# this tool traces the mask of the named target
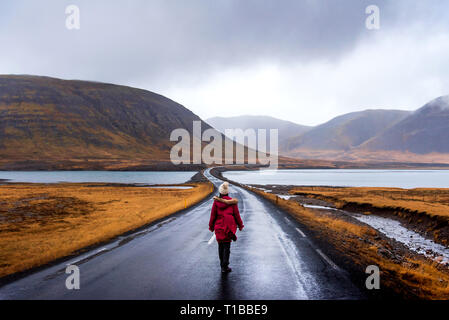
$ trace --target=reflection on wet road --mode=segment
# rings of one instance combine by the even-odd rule
[[[164,221],[131,235],[120,238],[104,247],[94,250],[74,259],[48,268],[0,288],[0,299],[358,299],[363,297],[344,272],[310,241],[304,228],[274,205],[242,188],[230,186],[231,196],[239,199],[239,208],[246,228],[237,234],[239,241],[232,243],[230,260],[233,272],[227,275],[220,274],[216,240],[210,241],[213,234],[208,231],[208,222],[212,203],[210,199],[185,212],[168,218]],[[76,263],[81,273],[81,289],[74,291],[67,290],[65,286],[65,266]],[[206,171],[206,175],[214,184],[219,185],[221,181],[213,177]]]

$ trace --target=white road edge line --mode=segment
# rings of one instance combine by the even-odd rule
[[[70,262],[66,263],[66,266],[73,265],[75,265],[83,260],[87,259],[101,252],[108,250],[109,249],[105,247],[98,250],[94,253],[92,253],[86,256]]]
[[[302,235],[302,237],[306,237],[306,235],[298,228],[296,228],[296,231]]]
[[[297,228],[295,228],[298,233],[300,233],[302,237],[306,237],[306,236],[300,229],[296,227]],[[292,221],[287,217],[284,217],[285,221],[289,224],[292,225]]]
[[[330,266],[336,270],[340,270],[340,268],[329,258],[319,249],[316,249],[316,251]]]
[[[216,237],[215,232],[209,241],[208,240],[208,245],[211,245],[213,241],[214,241]]]

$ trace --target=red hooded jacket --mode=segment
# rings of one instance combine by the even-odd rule
[[[215,231],[216,239],[219,242],[231,242],[234,236],[236,241],[235,233],[237,229],[242,230],[244,226],[240,215],[238,207],[236,204],[232,205],[228,205],[224,203],[218,201],[214,201],[211,212],[211,215],[209,225],[209,231]],[[231,200],[231,198],[227,196],[223,196],[223,199]]]

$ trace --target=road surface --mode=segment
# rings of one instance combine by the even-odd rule
[[[57,265],[52,266],[0,288],[0,299],[360,299],[364,296],[343,271],[318,249],[312,243],[298,224],[289,216],[264,199],[236,186],[230,185],[230,195],[239,199],[239,208],[246,228],[237,234],[239,241],[232,243],[230,262],[234,272],[223,276],[220,271],[216,241],[210,241],[213,234],[208,229],[208,224],[212,200],[206,201],[182,214],[167,218],[162,222],[130,235],[122,237],[109,244]],[[68,290],[65,285],[68,276],[65,272],[66,266],[72,264],[78,266],[80,271],[80,290]],[[222,182],[205,171],[206,176],[217,186]]]

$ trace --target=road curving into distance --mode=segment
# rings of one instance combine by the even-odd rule
[[[210,241],[213,234],[207,229],[212,203],[211,197],[179,215],[171,216],[160,222],[136,233],[121,237],[108,244],[66,261],[34,273],[0,288],[0,299],[212,299],[363,299],[364,295],[352,282],[345,271],[340,268],[309,240],[307,234],[293,218],[264,199],[242,188],[230,185],[230,195],[239,199],[239,208],[246,228],[237,234],[239,241],[232,243],[230,265],[234,271],[226,276],[220,273],[216,241]],[[67,290],[65,283],[68,276],[65,272],[67,265],[77,265],[80,271],[80,290]],[[205,170],[205,176],[217,186],[222,182]]]

